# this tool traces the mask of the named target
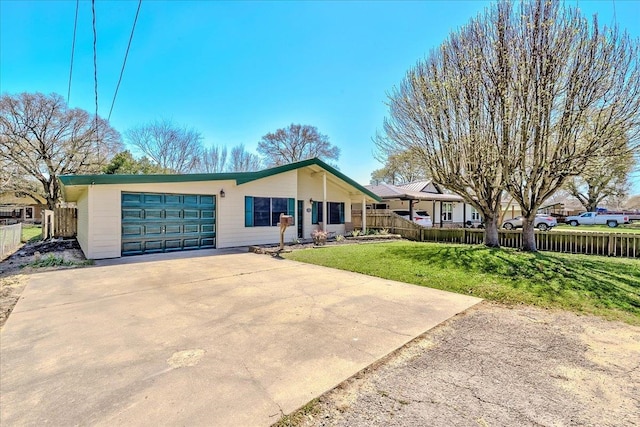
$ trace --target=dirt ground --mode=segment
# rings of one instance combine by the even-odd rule
[[[377,364],[356,375],[289,418],[281,420],[280,425],[315,426],[640,426],[640,328],[591,316],[580,316],[567,312],[546,310],[529,307],[511,308],[484,302],[420,337]]]
[[[75,240],[50,240],[50,241],[25,244],[8,257],[0,262],[0,328],[3,326],[20,297],[27,283],[28,275],[37,272],[65,268],[74,268],[78,265],[34,268],[27,265],[37,260],[45,258],[51,254],[66,261],[82,263],[85,259]]]

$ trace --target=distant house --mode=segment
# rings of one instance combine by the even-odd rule
[[[22,195],[17,195],[13,192],[0,193],[0,224],[8,224],[21,222],[32,223],[41,223],[42,209],[46,209],[46,200],[39,196],[35,196],[38,202],[31,197]]]
[[[288,243],[297,238],[309,239],[313,231],[320,229],[342,235],[351,221],[351,208],[353,204],[363,207],[381,201],[376,195],[337,170],[318,159],[311,159],[255,172],[175,175],[72,175],[60,177],[65,201],[77,203],[77,239],[87,258],[99,259],[150,253],[277,243],[280,237],[279,220],[280,214],[294,216],[294,225],[287,228],[285,238]]]
[[[464,201],[461,196],[445,192],[444,188],[430,180],[422,180],[400,185],[382,184],[365,186],[381,198],[382,202],[372,205],[371,208],[378,209],[426,211],[431,218],[434,227],[461,227],[466,224],[478,225],[482,220],[480,214],[474,207]],[[502,201],[502,208],[505,220],[513,218],[521,214],[521,210],[518,204],[507,198]]]

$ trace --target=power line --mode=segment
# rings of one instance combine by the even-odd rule
[[[74,57],[75,46],[78,14],[79,4],[79,0],[76,0],[76,5],[74,25],[71,56],[70,65],[70,71],[69,78],[68,91],[67,104],[69,103],[70,97],[71,86]]]
[[[97,64],[97,38],[96,23],[95,4],[95,0],[92,0],[92,15],[93,37],[93,49],[94,71],[94,81],[95,103],[95,123],[96,141],[98,141],[98,87]]]
[[[110,119],[115,102],[121,82],[126,64],[130,47],[131,45],[135,29],[138,18],[142,0],[139,1],[129,40],[125,54],[123,63],[112,102],[108,117],[108,121]]]

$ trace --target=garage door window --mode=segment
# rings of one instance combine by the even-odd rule
[[[294,216],[295,204],[295,199],[291,198],[277,198],[259,197],[245,196],[245,227],[277,226],[279,222],[280,214],[290,215]]]

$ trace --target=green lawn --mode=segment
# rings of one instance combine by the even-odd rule
[[[22,230],[22,242],[28,242],[40,240],[41,238],[42,229],[41,226],[23,225]]]
[[[640,234],[640,223],[630,224],[620,225],[614,228],[611,228],[605,225],[583,225],[575,227],[565,224],[561,224],[551,230],[554,231],[568,231],[591,232],[621,233],[636,233]]]
[[[295,251],[284,256],[289,259],[316,264],[479,297],[508,304],[530,304],[543,307],[559,308],[581,313],[587,313],[640,325],[640,261],[636,260],[553,253],[548,252],[531,254],[508,248],[492,249],[481,246],[409,242],[403,241],[386,243],[359,245],[348,245]]]

